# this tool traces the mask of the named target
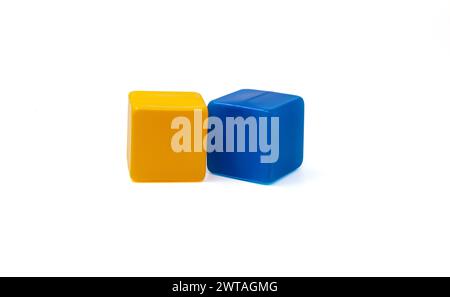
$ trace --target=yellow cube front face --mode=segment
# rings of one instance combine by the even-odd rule
[[[129,93],[128,155],[128,166],[132,180],[138,182],[163,182],[186,181],[200,181],[204,179],[206,168],[206,152],[203,146],[203,140],[206,135],[206,131],[203,127],[203,122],[207,117],[207,108],[200,94],[192,92],[158,92],[137,91]],[[180,151],[180,144],[185,149]]]

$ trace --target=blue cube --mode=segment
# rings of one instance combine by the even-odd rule
[[[303,161],[304,105],[303,99],[298,96],[272,92],[247,89],[243,89],[212,101],[208,104],[209,120],[208,118],[207,159],[208,168],[211,173],[258,183],[269,184],[300,167]]]

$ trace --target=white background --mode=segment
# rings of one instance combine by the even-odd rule
[[[450,275],[450,140],[450,3],[445,1],[126,1],[1,1],[0,10],[0,274],[7,275],[297,276],[302,275]],[[180,90],[201,92],[206,102],[241,88],[252,88],[296,94],[304,98],[306,107],[305,158],[302,168],[272,186],[264,186],[208,175],[203,183],[135,184],[129,180],[126,159],[127,95],[130,90]]]

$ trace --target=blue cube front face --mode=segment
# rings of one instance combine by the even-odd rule
[[[264,184],[271,183],[299,167],[303,159],[303,139],[304,107],[303,100],[298,96],[254,90],[241,90],[210,102],[208,106],[210,128],[208,135],[208,168],[212,173]]]

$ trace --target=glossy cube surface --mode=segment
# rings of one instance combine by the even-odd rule
[[[194,140],[206,137],[206,130],[202,129],[202,121],[207,118],[207,108],[200,94],[192,92],[170,92],[134,91],[129,94],[128,139],[127,157],[130,175],[133,181],[142,182],[202,181],[206,170],[206,153],[203,147],[199,150],[195,148]],[[177,131],[173,126],[173,120],[178,117],[185,117],[190,123],[189,132],[191,151],[184,151],[180,152],[174,151],[172,145],[173,137]]]
[[[303,163],[304,100],[299,96],[256,90],[244,89],[211,101],[208,106],[210,129],[208,136],[208,156],[207,160],[208,168],[211,173],[258,183],[269,184],[298,168]],[[223,130],[222,139],[218,133],[213,133],[216,128],[213,124],[218,118],[222,122]],[[217,140],[223,139],[223,146],[217,146]],[[267,144],[273,146],[268,150]]]

